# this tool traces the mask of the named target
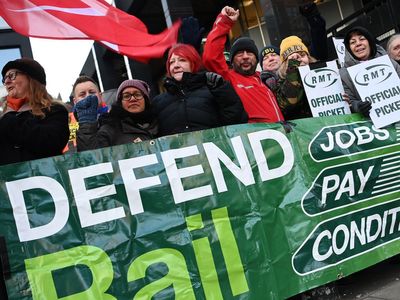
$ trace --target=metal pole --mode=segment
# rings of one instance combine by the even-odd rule
[[[131,70],[128,57],[124,55],[123,58],[124,58],[125,66],[127,71],[128,79],[133,79]]]
[[[129,59],[126,55],[122,55],[123,57],[125,66],[127,71],[128,79],[133,79],[132,74],[131,68],[129,63]],[[115,4],[115,2],[116,1],[112,0],[111,5],[117,8]]]
[[[104,88],[103,85],[100,71],[97,59],[97,56],[95,51],[94,42],[91,48],[92,53],[94,61],[96,71],[98,79],[99,86],[100,88],[100,92],[104,92]]]
[[[256,16],[260,33],[262,40],[264,48],[266,45],[265,39],[264,36],[261,25],[257,9],[256,3],[253,1],[251,2],[254,4],[255,8]]]
[[[342,21],[344,19],[343,14],[341,8],[340,2],[341,1],[337,0],[337,3],[340,15]]]
[[[161,0],[161,3],[163,8],[164,14],[166,21],[167,27],[171,27],[172,25],[172,21],[169,9],[168,4],[166,0]]]

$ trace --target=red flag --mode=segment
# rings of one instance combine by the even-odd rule
[[[159,34],[153,35],[147,33],[147,28],[139,19],[112,6],[103,0],[13,0],[11,1],[0,1],[0,14],[15,31],[23,35],[34,37],[57,39],[90,39],[98,41],[115,51],[143,61],[149,58],[162,56],[167,48],[176,43],[180,22]]]

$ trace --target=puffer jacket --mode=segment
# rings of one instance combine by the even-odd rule
[[[166,78],[164,86],[168,91],[155,97],[152,102],[153,111],[158,120],[160,136],[206,129],[222,126],[247,122],[247,115],[239,98],[232,87],[228,82],[224,81],[221,85],[214,88],[209,88],[206,84],[205,75],[202,71],[198,73],[184,73],[181,81],[179,82],[172,78]]]
[[[364,61],[360,61],[355,58],[346,50],[345,53],[345,60],[344,67],[339,70],[342,82],[344,88],[344,92],[348,95],[350,100],[351,106],[353,112],[359,112],[358,104],[361,102],[361,98],[354,84],[351,79],[350,75],[347,70],[347,68],[361,63]],[[380,45],[376,45],[376,55],[372,59],[382,56],[387,54],[385,50]],[[393,65],[398,75],[400,76],[400,68],[399,64],[397,64],[395,60],[391,59]]]
[[[120,103],[118,102],[113,104],[110,113],[101,117],[98,122],[86,123],[80,124],[77,134],[77,150],[80,151],[95,149],[117,145],[140,142],[145,140],[149,140],[156,137],[158,130],[157,122],[151,113],[150,108],[141,113],[130,113],[123,109]]]
[[[8,108],[0,117],[0,165],[25,161],[53,156],[62,154],[62,151],[68,141],[69,136],[68,115],[67,109],[61,104],[54,103],[49,109],[43,109],[45,116],[41,117],[33,115],[30,107],[27,102],[17,111]]]

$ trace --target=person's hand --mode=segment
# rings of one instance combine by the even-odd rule
[[[216,73],[212,72],[206,72],[205,74],[206,80],[206,84],[211,90],[220,86],[224,83],[224,80],[222,76]]]
[[[297,70],[300,65],[300,61],[299,61],[296,59],[289,59],[288,62],[287,72],[291,72],[292,71]]]
[[[226,16],[230,18],[233,22],[236,22],[238,20],[239,16],[239,11],[238,9],[236,10],[233,8],[229,6],[225,6],[221,11],[221,14]]]
[[[367,101],[360,101],[362,102],[358,104],[358,108],[359,112],[363,114],[365,117],[369,117],[370,111],[372,106],[371,102]]]
[[[98,100],[97,96],[93,94],[94,95],[90,95],[76,103],[74,107],[74,112],[76,113],[78,120],[79,123],[89,123],[96,122],[97,120],[97,116]]]
[[[272,91],[276,91],[277,89],[277,77],[274,72],[264,70],[260,73],[260,77],[263,83]]]
[[[186,18],[182,19],[182,24],[180,29],[182,37],[183,43],[186,44],[192,45],[195,49],[199,51],[201,44],[202,39],[202,35],[204,31],[204,27],[200,27],[198,19],[191,16]]]
[[[344,94],[343,92],[342,97],[345,102],[347,102],[348,105],[351,106],[351,104],[349,96],[345,93]]]

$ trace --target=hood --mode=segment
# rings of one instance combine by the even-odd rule
[[[368,42],[371,50],[370,59],[374,57],[375,57],[377,51],[376,46],[377,43],[376,40],[366,28],[360,26],[356,26],[347,31],[343,42],[347,51],[352,55],[350,48],[350,39],[354,32],[362,35],[368,40]]]
[[[353,54],[352,56],[346,48],[345,53],[345,58],[344,67],[350,67],[357,64],[361,63],[361,61],[353,57]],[[371,57],[371,59],[379,57],[387,54],[383,47],[382,47],[379,45],[375,45],[376,47],[376,51],[375,56]]]

